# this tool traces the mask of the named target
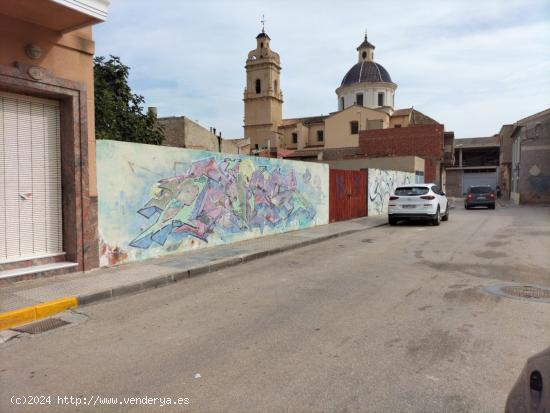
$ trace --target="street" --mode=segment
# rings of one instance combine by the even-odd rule
[[[499,207],[495,210],[464,210],[460,204],[439,227],[418,223],[379,227],[222,270],[149,291],[79,308],[80,321],[39,335],[12,340],[0,347],[0,412],[94,411],[323,412],[503,412],[506,398],[527,358],[550,346],[550,304],[501,297],[485,292],[485,286],[513,282],[550,287],[550,207]],[[178,406],[131,406],[120,402],[115,406],[58,406],[56,396],[98,397],[157,397],[188,398],[189,404]],[[15,395],[56,395],[51,405],[13,405],[9,399]]]

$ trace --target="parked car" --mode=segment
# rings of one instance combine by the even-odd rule
[[[491,186],[487,185],[488,186],[478,186],[470,187],[466,195],[464,203],[465,209],[469,209],[476,206],[485,206],[491,209],[495,209],[496,194]]]
[[[447,221],[449,218],[449,204],[445,195],[436,184],[431,183],[429,184],[416,184],[405,186],[397,187],[389,199],[388,214],[388,220],[390,225],[394,225],[401,220],[427,220],[431,221],[433,225],[439,225],[441,221]]]
[[[505,413],[529,412],[538,413],[550,412],[550,347],[544,351],[533,356],[528,359],[515,384],[509,394],[506,402]]]

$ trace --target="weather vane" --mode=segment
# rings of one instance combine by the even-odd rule
[[[265,22],[266,22],[264,14],[262,14],[261,22],[262,26],[262,33],[265,33]]]
[[[365,41],[367,38],[367,28],[365,28]]]

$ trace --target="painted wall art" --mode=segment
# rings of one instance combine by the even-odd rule
[[[389,197],[396,187],[404,185],[414,184],[416,181],[415,174],[407,172],[375,169],[368,169],[368,216],[387,214]]]
[[[328,223],[328,165],[265,158],[223,154],[212,152],[103,140],[97,143],[97,171],[99,208],[100,264],[104,266],[157,257],[167,254],[250,239],[256,237],[301,229]]]

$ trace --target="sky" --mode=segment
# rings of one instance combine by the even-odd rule
[[[265,15],[265,30],[271,38],[271,48],[280,54],[282,67],[280,85],[284,95],[283,117],[288,118],[326,114],[337,110],[336,89],[346,73],[357,61],[356,47],[361,43],[367,29],[369,41],[376,46],[374,60],[386,67],[397,86],[395,108],[412,107],[441,122],[459,138],[489,136],[499,132],[500,127],[550,107],[550,3],[546,0],[429,0],[403,1],[309,0],[235,1],[209,0],[112,0],[106,22],[94,26],[97,55],[116,55],[131,68],[129,81],[134,92],[144,96],[147,106],[157,106],[159,116],[185,116],[197,121],[206,128],[215,127],[227,138],[243,138],[245,64],[247,53],[256,47],[255,37],[261,30],[261,16]]]

